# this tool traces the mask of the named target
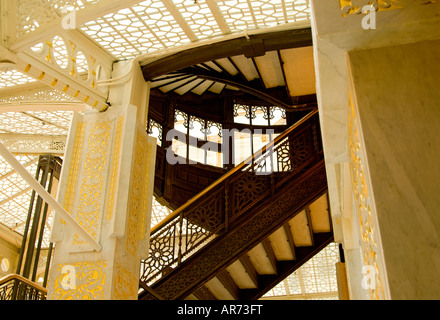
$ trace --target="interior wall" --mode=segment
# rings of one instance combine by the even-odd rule
[[[9,274],[15,273],[21,245],[21,236],[3,226],[0,226],[0,279]],[[8,266],[9,264],[9,268],[5,268]]]
[[[437,299],[440,295],[440,216],[439,212],[440,202],[439,192],[440,168],[438,161],[440,154],[440,92],[438,88],[440,81],[440,39],[402,45],[391,46],[367,50],[353,51],[349,53],[351,73],[365,145],[381,236],[391,296],[392,299]]]

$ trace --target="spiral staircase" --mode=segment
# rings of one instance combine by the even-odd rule
[[[175,211],[152,230],[150,242],[150,256],[142,262],[139,300],[152,300],[198,299],[203,300],[247,300],[258,299],[274,286],[301,266],[333,240],[327,193],[327,185],[322,146],[320,139],[318,114],[315,109],[254,155],[222,176]]]

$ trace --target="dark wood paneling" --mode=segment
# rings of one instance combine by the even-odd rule
[[[243,54],[247,57],[263,56],[265,52],[269,51],[308,46],[313,45],[311,28],[305,28],[299,29],[264,33],[256,35],[251,35],[247,38],[243,36],[235,39],[218,42],[179,52],[164,57],[146,65],[142,66],[144,77],[147,82],[159,76],[191,66],[214,60]]]

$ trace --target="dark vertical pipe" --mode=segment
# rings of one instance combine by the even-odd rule
[[[18,274],[22,275],[22,266],[23,262],[24,254],[26,250],[27,237],[28,235],[30,223],[34,206],[35,197],[36,193],[33,189],[30,201],[29,209],[28,210],[28,214],[23,234],[22,243],[20,251],[19,258],[17,264],[16,274]],[[41,170],[40,166],[37,166],[37,169],[35,177],[36,180],[39,180],[39,178]]]
[[[26,257],[24,266],[23,271],[23,277],[29,278],[31,265],[32,263],[34,253],[37,231],[39,226],[39,222],[40,218],[43,199],[39,196],[38,196],[36,205],[35,212],[28,243]],[[40,184],[44,187],[46,186],[48,171],[47,163],[42,175]],[[40,162],[41,160],[43,158],[40,158]]]
[[[48,276],[50,266],[52,255],[53,248],[53,244],[52,241],[49,245],[49,249],[47,255],[45,270],[43,281],[43,282],[42,286],[45,287],[47,286]]]
[[[43,215],[39,224],[40,226],[39,231],[39,235],[37,244],[35,257],[32,277],[31,281],[36,281],[36,278],[38,269],[38,265],[41,249],[44,234],[46,221],[47,217],[48,207],[49,207],[47,203],[46,202],[44,207],[43,214]],[[53,180],[53,168],[52,164],[53,160],[52,156],[48,156],[48,164],[46,168],[49,172],[48,171],[49,177],[49,182],[47,190],[50,194],[52,188]]]

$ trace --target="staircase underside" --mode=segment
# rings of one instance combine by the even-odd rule
[[[170,268],[163,274],[161,279],[148,288],[144,282],[140,286],[145,289],[138,298],[143,300],[158,299],[172,300],[176,299],[225,300],[245,300],[258,299],[315,255],[333,240],[327,195],[327,185],[324,161],[321,160],[283,186],[276,194],[261,202],[253,211],[242,218],[239,223],[233,224],[225,233],[218,236],[189,257],[174,269]]]
[[[310,259],[330,243],[333,239],[328,211],[327,193],[326,193],[308,207],[300,212],[293,218],[250,250],[241,256],[213,278],[208,281],[201,287],[185,298],[197,300],[251,300],[258,299]]]

